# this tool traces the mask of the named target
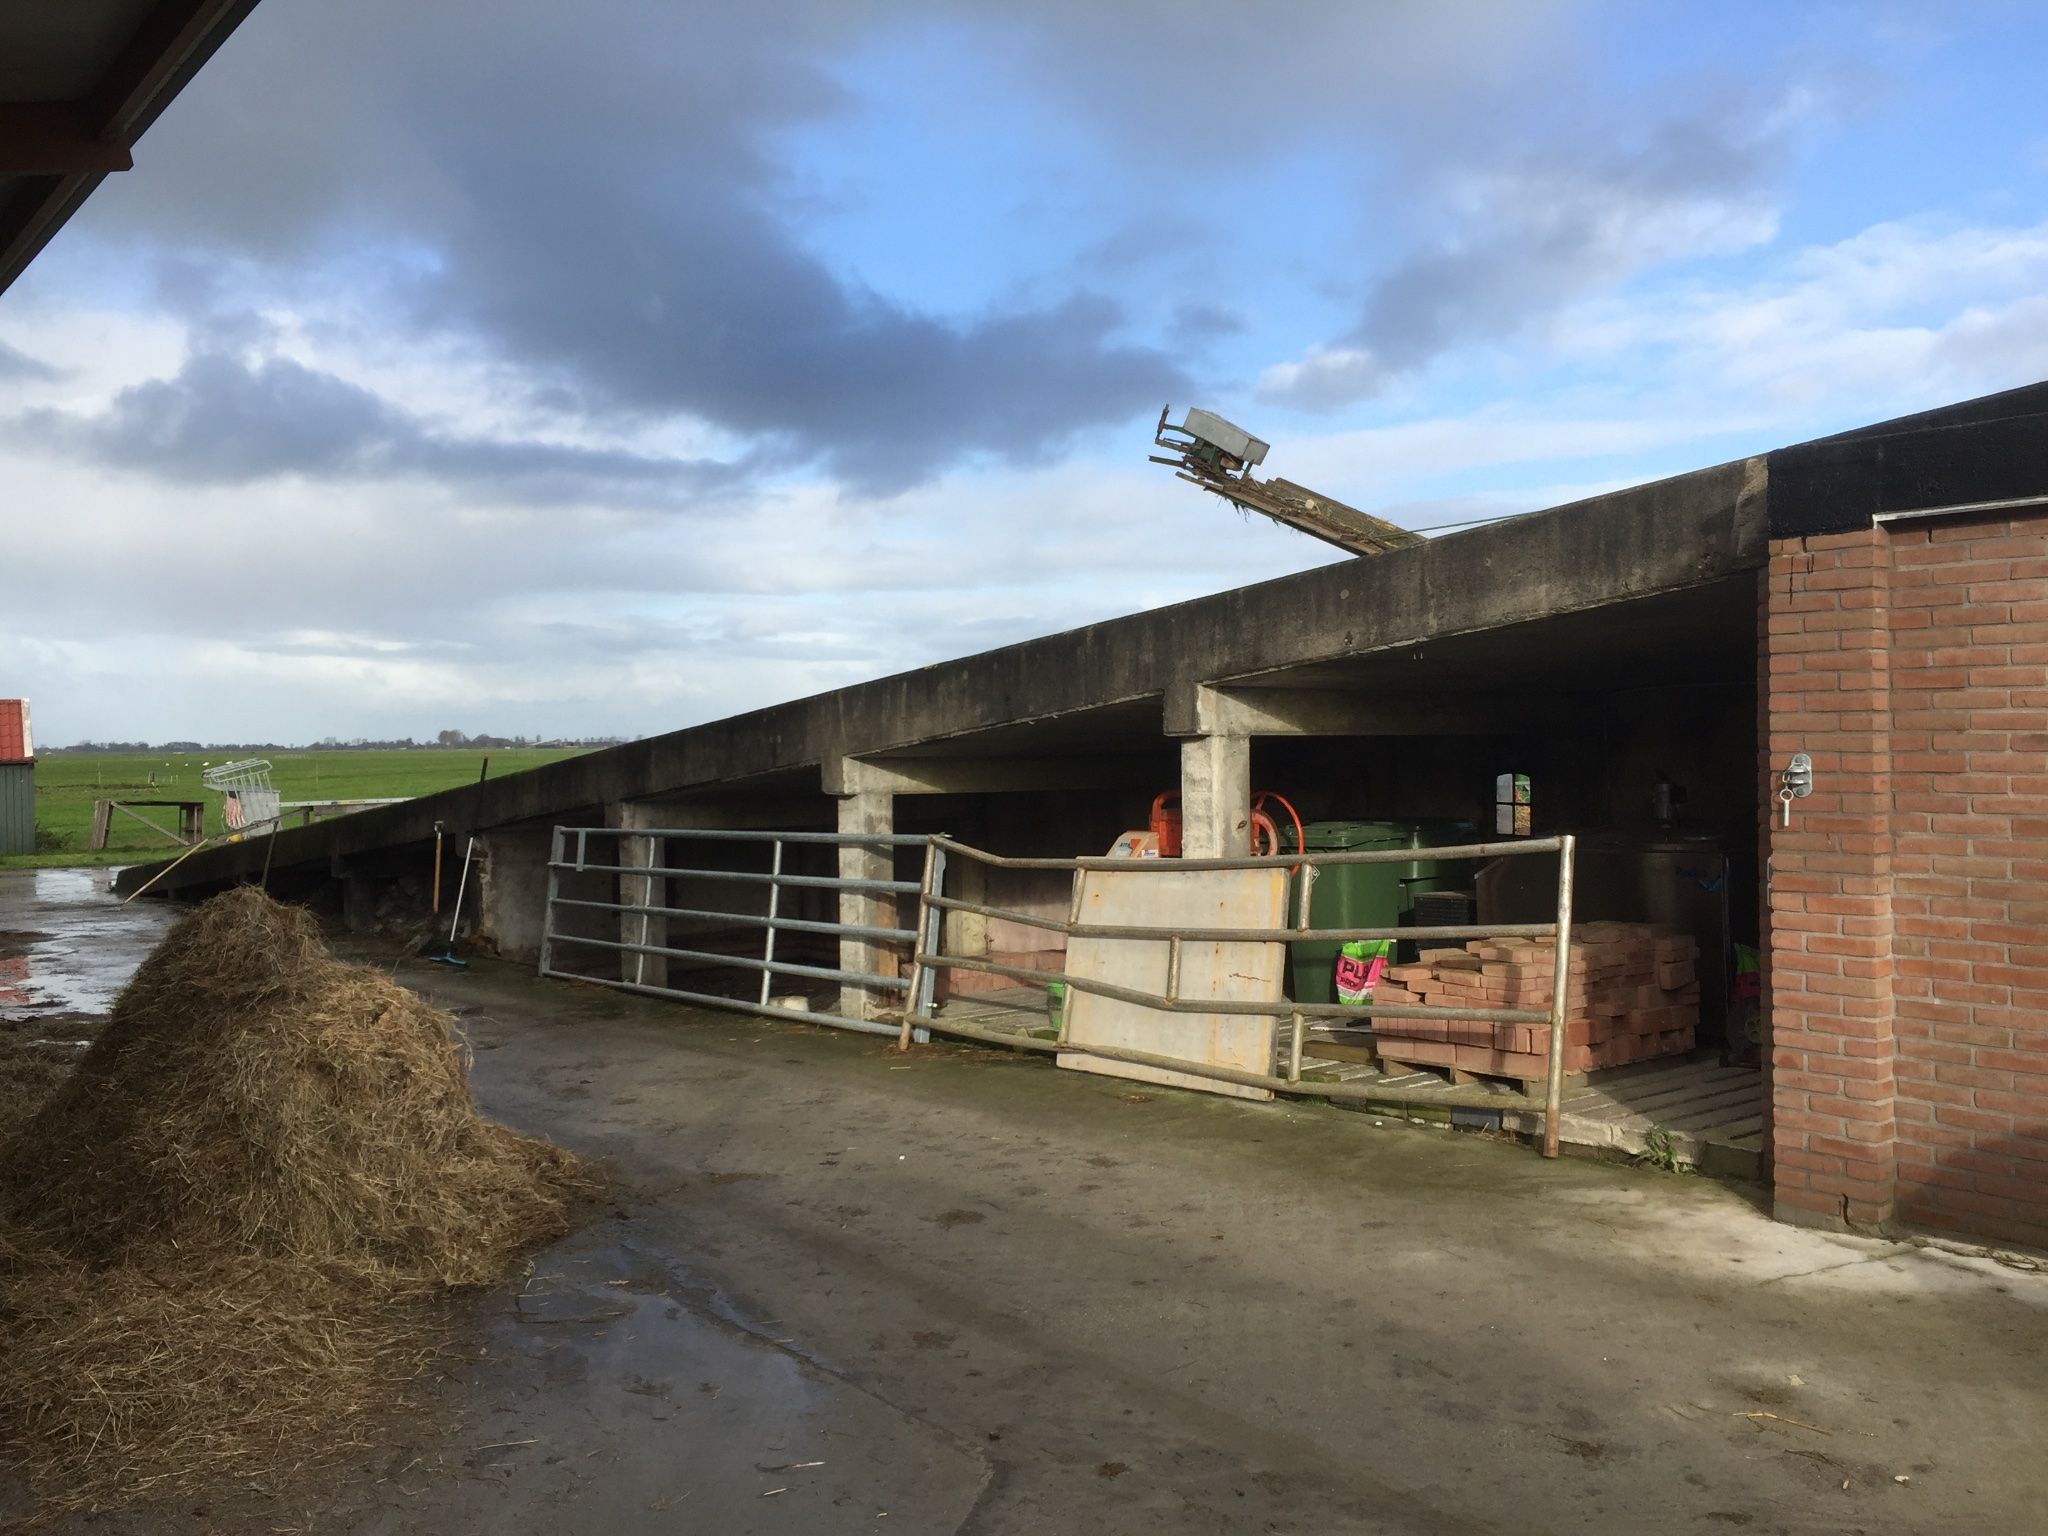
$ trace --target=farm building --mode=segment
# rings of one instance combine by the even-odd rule
[[[35,800],[35,761],[29,704],[26,699],[0,699],[0,855],[32,853],[36,846]]]
[[[1713,1076],[1698,1122],[1764,1173],[1786,1220],[1866,1229],[1895,1223],[2048,1244],[2048,945],[2048,384],[1956,405],[1547,511],[660,736],[486,784],[191,858],[155,889],[185,897],[221,888],[268,856],[284,889],[330,892],[356,921],[421,889],[438,824],[480,830],[483,933],[512,957],[542,952],[557,827],[621,834],[581,875],[589,902],[554,917],[555,938],[588,941],[577,972],[691,995],[684,946],[664,939],[673,912],[698,912],[715,882],[691,881],[686,829],[806,829],[876,836],[941,831],[1002,857],[1100,855],[1176,791],[1186,856],[1243,852],[1256,791],[1281,793],[1320,837],[1336,826],[1392,827],[1419,842],[1494,829],[1500,781],[1526,782],[1524,831],[1579,837],[1580,920],[1683,931],[1698,946],[1697,979],[1629,1009],[1653,1015],[1659,1043]],[[1011,972],[1057,964],[1057,934],[954,910],[945,940]],[[1555,878],[1459,870],[1432,883],[1486,922],[1525,918]],[[1034,870],[957,870],[956,900],[1027,915],[1061,903]],[[888,875],[887,858],[842,849],[840,874]],[[871,920],[875,905],[849,890],[841,911]]]
[[[478,832],[482,931],[509,955],[539,957],[550,932],[571,941],[579,967],[620,983],[689,994],[699,986],[669,930],[718,884],[658,872],[689,867],[689,831],[767,829],[876,837],[946,831],[1002,858],[1090,855],[1176,811],[1184,855],[1241,852],[1265,790],[1301,814],[1306,847],[1382,846],[1481,836],[1575,837],[1580,919],[1682,934],[1698,952],[1615,953],[1598,1002],[1631,1027],[1583,1045],[1590,1062],[1647,1049],[1719,1072],[1682,1103],[1701,1140],[1758,1166],[1786,1219],[1831,1225],[1911,1224],[2048,1245],[2048,725],[2048,385],[2035,385],[1289,577],[704,725],[468,789],[126,873],[123,885],[186,898],[223,887],[271,859],[280,886],[334,899],[356,922],[424,899],[437,832]],[[253,0],[91,1],[23,26],[0,138],[0,289],[22,271],[253,7]],[[950,899],[1041,921],[949,912],[944,941],[983,971],[955,970],[956,987],[1062,963],[1052,872],[999,865],[955,868]],[[1395,902],[1401,921],[1516,923],[1541,906],[1549,876],[1534,859],[1497,869],[1417,854]],[[657,872],[572,871],[588,905],[549,913],[557,828],[613,835],[613,862]],[[881,927],[869,896],[816,886],[793,922]],[[1458,993],[1467,964],[1406,957],[1400,988]],[[1460,1050],[1506,1050],[1417,1034],[1407,1047],[1416,1066],[1460,1065]],[[836,852],[842,879],[890,875],[874,843]],[[858,969],[891,962],[872,934],[839,936]],[[1477,957],[1482,995],[1515,959]],[[0,800],[0,840],[34,832]],[[839,1006],[865,1015],[883,1003],[872,986]],[[26,739],[0,783],[28,782]]]

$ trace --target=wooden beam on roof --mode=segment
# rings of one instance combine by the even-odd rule
[[[77,120],[52,142],[45,136],[16,151],[24,165],[44,164],[54,168],[15,169],[12,162],[0,166],[0,175],[13,179],[12,192],[0,188],[0,292],[4,292],[92,192],[106,173],[130,168],[129,149],[190,78],[255,7],[259,0],[155,0],[138,21],[136,32],[107,65],[94,87],[74,106]]]
[[[102,131],[132,132],[141,119],[152,119],[163,104],[165,88],[177,79],[203,45],[226,34],[221,24],[253,7],[241,0],[160,0],[144,16],[135,33],[80,104],[90,124]]]
[[[103,138],[88,128],[78,105],[68,102],[40,102],[0,103],[0,175],[25,176],[58,176],[82,173],[107,173],[130,170],[133,163],[129,145],[118,138]]]

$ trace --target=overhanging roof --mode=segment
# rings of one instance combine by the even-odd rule
[[[0,293],[8,288],[108,173],[130,169],[132,146],[248,13],[258,0],[63,0],[0,7]]]

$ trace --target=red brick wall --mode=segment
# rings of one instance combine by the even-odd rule
[[[1777,1209],[1789,1219],[1856,1226],[1908,1224],[2048,1247],[2048,516],[1973,521],[1942,520],[1772,543],[1763,611],[1767,871],[1763,896],[1771,1017],[1773,1146]],[[1816,789],[1779,825],[1776,774],[1799,749],[1814,756]]]

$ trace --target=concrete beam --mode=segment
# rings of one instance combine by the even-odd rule
[[[714,786],[738,794],[750,780],[773,780],[779,790],[841,758],[881,759],[914,745],[1152,699],[1202,683],[1264,676],[1696,587],[1763,563],[1764,461],[1759,457],[1419,544],[1024,643],[596,752],[520,774],[280,834],[278,864],[324,864],[327,856],[429,837],[436,818],[462,828],[529,819],[569,821],[606,803]],[[164,883],[174,892],[202,889],[232,878],[232,859],[214,850],[194,856]],[[156,871],[138,865],[118,877],[124,893]]]
[[[820,770],[826,794],[877,793],[922,795],[1093,789],[1121,781],[1147,782],[1156,774],[1157,762],[1139,755],[1089,756],[899,758],[875,759],[832,757]]]
[[[1557,727],[1583,717],[1594,706],[1585,696],[1506,691],[1464,694],[1397,695],[1333,689],[1231,688],[1191,683],[1169,691],[1165,700],[1165,733],[1180,738],[1206,735],[1346,737],[1482,735]]]
[[[831,804],[818,796],[778,794],[755,800],[708,799],[683,796],[636,797],[608,809],[607,816],[613,825],[652,829],[667,828],[691,830],[825,830],[832,824]]]

